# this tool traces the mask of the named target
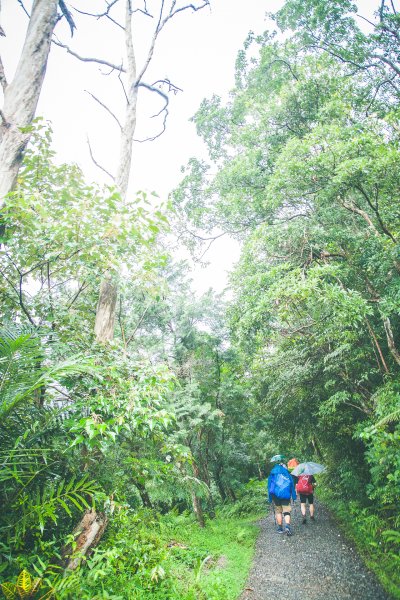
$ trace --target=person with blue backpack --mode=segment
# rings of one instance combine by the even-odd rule
[[[287,467],[284,463],[285,457],[282,455],[275,455],[271,460],[275,465],[271,471],[268,480],[268,501],[273,504],[277,527],[277,532],[281,534],[284,532],[283,527],[283,518],[285,522],[285,533],[290,536],[292,532],[290,524],[291,518],[291,499],[296,500],[296,493],[294,481]]]

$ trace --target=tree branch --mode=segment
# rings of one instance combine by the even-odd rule
[[[89,285],[89,283],[84,282],[79,288],[75,295],[73,296],[72,300],[68,303],[67,308],[68,309],[72,308],[71,307],[75,302],[79,296]]]
[[[65,4],[64,0],[59,0],[58,3],[60,8],[63,15],[67,21],[70,27],[71,35],[71,37],[73,37],[74,31],[76,28],[71,12],[70,12]]]
[[[111,9],[120,0],[113,0],[109,3],[107,3],[107,9],[102,13],[91,13],[83,11],[74,7],[74,10],[80,14],[87,16],[94,17],[98,19],[102,18],[103,17],[108,16]]]
[[[384,233],[395,243],[397,243],[396,239],[395,238],[392,234],[386,227],[383,222],[378,209],[372,203],[368,195],[360,184],[356,184],[355,187],[362,195],[368,204],[375,214]]]
[[[25,7],[22,1],[23,0],[17,0],[18,4],[20,4],[20,5],[25,13],[28,17],[29,18],[30,18],[30,14],[29,13]]]
[[[22,287],[23,283],[23,276],[21,273],[19,280],[19,289],[18,293],[19,299],[19,303],[21,308],[27,317],[30,323],[36,327],[36,324],[29,312],[25,306],[23,299],[23,291]]]
[[[121,131],[122,131],[122,126],[119,120],[115,114],[101,101],[93,94],[87,90],[84,90],[101,106],[114,118],[118,125]]]
[[[115,180],[114,176],[98,163],[94,158],[90,143],[89,138],[87,138],[87,140],[90,156],[94,164],[101,170],[110,177],[113,181]]]
[[[344,201],[341,201],[342,206],[348,210],[359,215],[366,221],[369,226],[373,231],[375,235],[379,237],[380,235],[379,231],[378,231],[370,218],[367,213],[353,204],[348,203]]]
[[[84,57],[71,50],[67,45],[62,43],[58,40],[53,38],[52,43],[66,50],[66,52],[70,54],[79,60],[83,62],[93,62],[98,64],[107,66],[114,70],[121,72],[126,72],[122,65],[116,65],[108,61],[101,59],[90,57]]]
[[[168,108],[169,103],[169,99],[167,95],[159,89],[154,87],[151,85],[143,83],[139,83],[138,85],[158,94],[164,99],[165,103],[164,107],[157,113],[150,118],[158,117],[162,112],[166,112],[165,113],[162,125],[162,129],[157,135],[143,139],[144,140],[134,139],[135,143],[136,142],[142,143],[148,141],[153,141],[159,137],[165,132],[166,126],[166,121],[169,113]]]

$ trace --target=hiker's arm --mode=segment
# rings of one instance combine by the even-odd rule
[[[269,482],[270,484],[270,478],[268,478],[267,481],[267,486],[268,498],[268,502],[272,503],[272,496],[270,491],[270,487]]]

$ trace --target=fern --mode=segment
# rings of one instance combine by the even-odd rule
[[[100,489],[96,482],[90,481],[85,477],[80,480],[73,478],[67,482],[64,480],[59,481],[57,485],[47,485],[43,492],[37,491],[33,498],[27,494],[23,497],[22,505],[24,513],[13,526],[19,535],[24,535],[29,528],[37,526],[43,534],[46,523],[50,520],[57,524],[59,512],[62,509],[68,516],[72,516],[72,510],[74,506],[80,512],[90,507],[87,498],[92,498]]]
[[[377,422],[376,425],[377,427],[381,427],[386,425],[390,423],[395,423],[400,422],[400,407],[394,411]]]
[[[46,389],[46,386],[57,383],[60,379],[73,375],[84,373],[98,374],[97,370],[89,359],[85,359],[80,356],[76,356],[56,365],[50,366],[44,364],[47,357],[42,345],[39,332],[33,332],[24,328],[10,327],[0,331],[0,375],[1,379],[0,388],[0,418],[5,418],[20,404],[24,401],[29,401],[33,399],[38,390]]]

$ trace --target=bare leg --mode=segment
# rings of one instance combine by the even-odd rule
[[[306,518],[306,503],[301,503],[300,508],[301,506],[301,513],[304,519],[305,516]]]
[[[282,513],[276,512],[276,519],[278,526],[282,526]]]
[[[309,506],[310,516],[313,517],[314,515],[314,504],[309,504]]]
[[[284,519],[285,517],[285,522],[287,525],[291,525],[290,524],[291,517],[290,514],[285,514]]]

